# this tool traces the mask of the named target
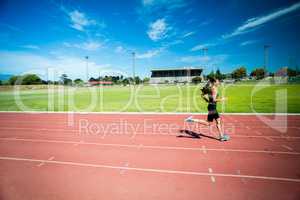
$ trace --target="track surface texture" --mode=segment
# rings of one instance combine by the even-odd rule
[[[74,114],[60,113],[0,113],[0,199],[7,200],[52,199],[71,200],[94,199],[167,200],[186,199],[190,200],[231,199],[241,200],[245,199],[266,200],[277,199],[300,200],[300,116],[284,116],[222,115],[226,132],[231,136],[231,140],[227,142],[216,141],[215,127],[210,128],[182,122],[189,115],[139,114],[88,114],[78,113]],[[205,119],[206,115],[195,115],[195,117]]]

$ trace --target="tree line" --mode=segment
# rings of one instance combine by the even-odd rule
[[[271,72],[267,72],[264,67],[259,67],[252,70],[249,75],[248,75],[246,67],[241,67],[237,68],[230,73],[224,74],[218,69],[217,68],[216,72],[212,71],[207,75],[203,78],[208,79],[212,77],[216,78],[220,80],[229,79],[233,79],[237,81],[249,77],[256,80],[260,80],[268,76],[271,77],[278,76],[293,77],[298,76],[300,75],[300,71],[296,69],[297,70],[290,68],[287,67],[279,69],[276,73]],[[192,79],[193,84],[194,83],[198,83],[202,81],[202,77],[196,77]]]
[[[1,81],[0,79],[0,85],[40,85],[44,84],[63,85],[78,85],[82,86],[85,85],[85,81],[79,78],[77,78],[73,80],[69,78],[67,74],[63,74],[60,76],[58,81],[44,80],[37,75],[35,74],[26,74],[24,75],[16,75],[12,76],[6,81]],[[90,77],[89,82],[99,81],[103,81],[110,82],[113,84],[121,85],[138,84],[144,84],[148,83],[150,79],[146,77],[146,78],[142,79],[138,76],[134,77],[135,78],[129,77],[125,77],[121,75],[122,76],[106,76],[96,77],[98,78]]]
[[[263,67],[259,67],[252,70],[248,75],[246,67],[241,66],[237,68],[230,73],[224,74],[217,68],[216,72],[212,71],[207,75],[204,76],[205,80],[211,77],[214,77],[220,80],[228,79],[241,80],[247,77],[258,80],[265,78],[267,76],[273,77],[278,76],[295,77],[300,75],[299,70],[286,67],[280,69],[275,73],[271,72],[267,72]],[[12,76],[6,81],[0,81],[0,85],[38,85],[43,84],[66,85],[80,85],[82,86],[86,84],[82,79],[78,78],[73,80],[68,77],[67,74],[62,74],[58,81],[44,80],[35,74],[26,74],[24,75],[20,75]],[[96,78],[92,77],[89,80],[89,82],[99,81],[103,81],[110,82],[113,84],[118,85],[141,84],[145,84],[149,83],[150,78],[146,77],[147,78],[142,79],[138,76],[134,77],[126,77],[122,76],[100,76]],[[193,83],[199,83],[203,81],[201,77],[194,77],[192,80]]]

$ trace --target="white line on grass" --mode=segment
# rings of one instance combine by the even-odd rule
[[[106,165],[96,164],[82,163],[76,162],[62,161],[46,160],[34,159],[30,159],[14,157],[8,157],[2,156],[1,155],[0,160],[11,161],[35,162],[44,162],[48,164],[64,165],[75,166],[85,167],[102,168],[112,169],[123,170],[139,171],[142,172],[168,174],[186,175],[203,176],[227,177],[234,178],[240,178],[257,179],[259,180],[278,181],[295,182],[300,183],[300,179],[291,178],[263,176],[245,175],[228,174],[220,173],[199,172],[189,171],[170,170],[164,169],[143,168],[131,167],[116,166]]]

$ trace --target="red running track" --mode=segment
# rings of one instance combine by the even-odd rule
[[[71,115],[60,113],[0,113],[0,199],[132,199],[154,199],[159,200],[172,199],[257,199],[300,199],[300,116],[294,116],[280,117],[270,126],[261,120],[262,116],[238,115],[227,115],[223,117],[226,132],[230,134],[232,139],[228,142],[220,142],[214,139],[214,129],[210,131],[204,127],[183,123],[183,119],[188,115],[112,114],[75,114]],[[264,116],[274,120],[274,116]],[[202,119],[206,116],[197,116]]]

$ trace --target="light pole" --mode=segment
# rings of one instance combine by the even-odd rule
[[[268,45],[264,45],[264,64],[265,78],[267,75],[267,71],[269,59],[269,48],[272,46]]]
[[[203,55],[205,59],[206,54],[207,56],[208,48],[205,47],[201,49],[203,51]],[[208,66],[205,67],[208,68]],[[203,72],[204,74],[204,71]]]
[[[135,52],[132,52],[132,67],[133,79],[133,83],[135,86]]]
[[[86,76],[87,84],[89,81],[89,76],[88,63],[89,56],[85,56],[86,62]]]

